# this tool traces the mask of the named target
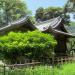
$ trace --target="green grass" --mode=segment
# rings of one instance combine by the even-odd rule
[[[16,69],[11,71],[10,74],[11,75],[53,75],[53,69],[50,68],[50,66],[35,66],[37,67],[32,68],[34,67],[28,68],[24,69],[26,68],[22,69]],[[58,71],[56,67],[54,72],[57,73],[56,75],[58,75],[58,74],[57,70]]]
[[[67,64],[68,63],[65,64],[60,66],[56,66],[53,68],[49,66],[45,65],[45,66],[40,65],[42,66],[35,66],[34,68],[32,67],[28,68],[30,67],[27,68],[19,69],[15,68],[17,69],[8,70],[10,71],[6,72],[6,75],[75,75],[75,63],[69,63]],[[0,75],[2,75],[1,73]]]
[[[75,26],[75,22],[70,22],[70,26]]]
[[[69,64],[64,64],[62,67],[61,73],[63,74],[61,75],[75,75],[75,63],[67,63]]]

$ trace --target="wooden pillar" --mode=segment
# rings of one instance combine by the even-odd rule
[[[61,38],[58,37],[56,40],[57,40],[57,44],[55,48],[55,54],[58,56],[65,56],[66,55],[67,45],[66,46],[67,39],[65,37]]]

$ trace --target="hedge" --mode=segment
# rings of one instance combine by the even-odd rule
[[[0,50],[4,57],[4,59],[11,61],[17,61],[19,59],[20,61],[20,57],[22,57],[32,59],[37,59],[41,57],[51,57],[53,52],[53,49],[57,43],[53,36],[49,34],[46,34],[36,30],[37,31],[30,31],[32,32],[29,31],[25,33],[19,32],[11,32],[6,35],[0,37]]]

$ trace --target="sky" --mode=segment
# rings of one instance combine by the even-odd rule
[[[25,0],[25,1],[27,4],[28,9],[32,11],[32,15],[34,15],[37,8],[41,7],[46,8],[50,6],[59,7],[64,7],[65,3],[66,5],[67,0]],[[75,21],[73,18],[73,14],[70,14],[72,22],[73,21]]]

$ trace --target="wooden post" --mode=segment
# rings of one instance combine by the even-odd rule
[[[5,63],[3,67],[4,67],[4,75],[5,75]]]

